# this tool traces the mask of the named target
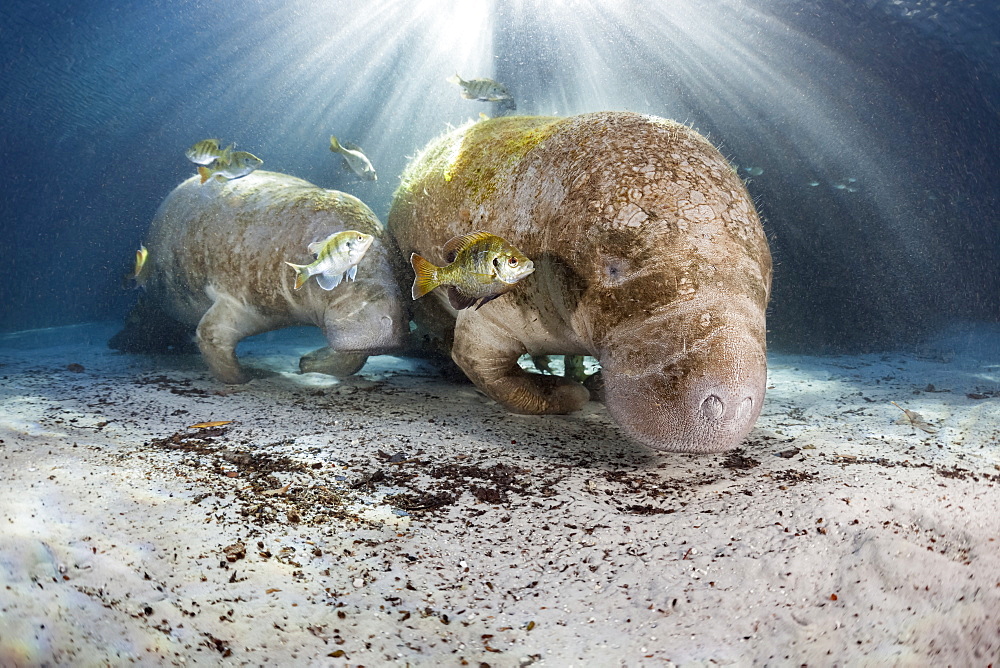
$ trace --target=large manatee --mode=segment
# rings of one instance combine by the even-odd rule
[[[388,254],[396,251],[375,214],[357,198],[279,173],[256,171],[248,176],[223,183],[202,183],[194,176],[176,187],[159,206],[146,240],[150,258],[140,277],[147,291],[146,300],[180,322],[196,327],[196,340],[206,362],[217,379],[227,383],[244,383],[248,378],[236,359],[235,346],[246,336],[294,325],[310,324],[322,328],[331,349],[341,354],[326,356],[330,363],[317,369],[345,374],[358,370],[368,354],[399,347],[406,323]],[[376,237],[357,267],[356,281],[345,281],[327,292],[313,279],[295,291],[295,273],[285,262],[308,264],[314,259],[306,246],[342,230],[356,230]]]
[[[406,168],[389,217],[389,227],[405,257],[414,252],[442,263],[442,246],[454,236],[481,229],[505,237],[535,262],[536,271],[507,294],[477,310],[453,311],[441,296],[414,304],[415,323],[450,345],[452,358],[479,388],[512,411],[523,413],[564,413],[579,409],[588,398],[587,389],[565,378],[527,373],[517,363],[521,354],[590,354],[601,362],[607,409],[626,432],[640,442],[668,451],[717,452],[736,447],[750,430],[760,412],[766,386],[765,311],[770,292],[771,260],[766,238],[747,189],[721,154],[696,131],[674,122],[632,113],[604,112],[566,118],[508,117],[477,122],[437,138]]]

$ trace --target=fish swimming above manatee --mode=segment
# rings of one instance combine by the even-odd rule
[[[227,162],[229,161],[234,144],[231,144],[224,149],[220,149],[220,141],[217,139],[207,139],[198,142],[190,147],[185,153],[186,157],[192,162],[198,165],[209,165],[219,159]]]
[[[299,290],[312,275],[317,275],[317,281],[321,288],[328,291],[338,286],[346,275],[347,280],[355,280],[358,264],[374,240],[373,236],[352,229],[332,234],[323,240],[309,244],[307,249],[316,256],[316,261],[307,265],[299,265],[289,262],[285,262],[295,270],[296,278],[294,289]]]
[[[505,85],[490,78],[477,78],[469,80],[464,80],[456,74],[446,79],[450,83],[454,83],[462,88],[461,96],[465,99],[487,102],[501,102],[506,109],[515,110],[516,104],[513,97]]]
[[[443,248],[448,265],[441,267],[436,266],[415,252],[411,256],[411,265],[416,275],[410,293],[414,301],[440,286],[447,286],[448,298],[453,308],[460,310],[475,306],[477,310],[485,304],[511,290],[516,283],[534,271],[533,262],[511,244],[502,238],[484,231],[477,231],[451,239]]]
[[[208,166],[199,166],[198,170],[202,184],[213,177],[219,181],[223,181],[241,178],[253,172],[263,164],[263,160],[246,151],[237,151],[230,154],[228,161],[221,158],[217,159]]]
[[[365,180],[373,181],[377,180],[377,174],[370,160],[357,145],[346,142],[341,143],[335,136],[331,135],[330,140],[330,151],[341,154],[347,167],[351,169],[356,175]]]

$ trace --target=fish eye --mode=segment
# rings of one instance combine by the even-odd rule
[[[519,262],[519,260],[515,257],[512,256],[508,258],[508,264],[510,267],[514,267],[518,266]]]

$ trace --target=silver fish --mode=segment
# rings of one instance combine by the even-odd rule
[[[502,102],[504,107],[512,110],[516,109],[516,104],[506,85],[489,78],[479,78],[468,80],[464,80],[457,73],[446,80],[462,87],[462,97],[466,99],[487,102]]]
[[[331,135],[330,140],[330,150],[336,153],[340,153],[343,157],[346,164],[356,175],[365,180],[373,181],[377,180],[377,174],[371,162],[358,146],[346,142],[340,143],[336,137]]]
[[[209,165],[216,160],[221,159],[228,161],[234,144],[231,144],[224,149],[220,149],[220,141],[217,139],[207,139],[198,142],[190,147],[185,153],[186,157],[192,162],[199,165]]]
[[[202,183],[213,177],[221,181],[240,178],[253,172],[263,164],[263,160],[246,151],[232,152],[228,161],[218,159],[209,166],[200,166],[198,170]]]
[[[298,265],[286,261],[287,264],[295,270],[296,280],[293,289],[299,289],[313,275],[317,275],[317,281],[321,288],[328,291],[339,285],[345,276],[349,280],[354,280],[358,264],[373,242],[374,236],[353,230],[348,230],[332,234],[323,240],[309,244],[306,248],[318,258],[309,265]]]

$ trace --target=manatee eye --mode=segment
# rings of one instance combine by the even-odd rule
[[[614,285],[619,285],[630,279],[629,278],[632,268],[629,262],[623,258],[615,257],[604,257],[603,277],[607,284]]]
[[[517,267],[519,263],[519,261],[516,257],[510,256],[512,257],[509,257],[507,262],[510,267]]]

